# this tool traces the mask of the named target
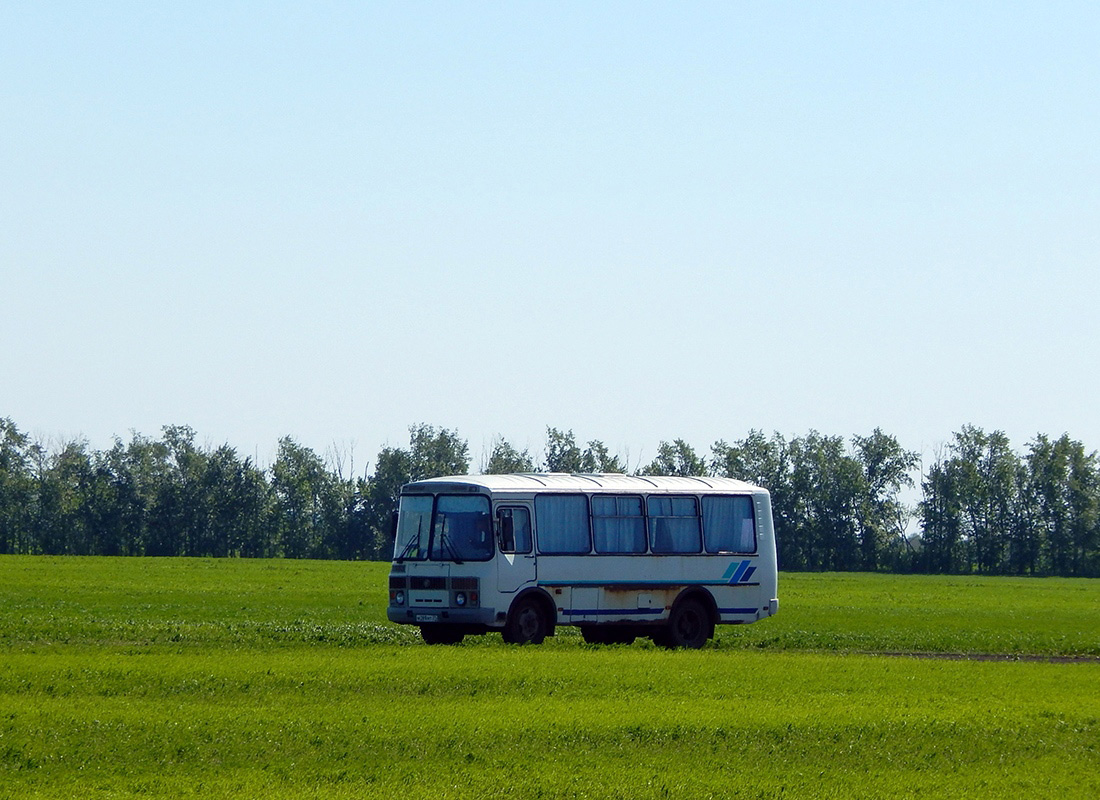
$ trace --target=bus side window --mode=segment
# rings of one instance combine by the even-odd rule
[[[499,536],[499,547],[502,552],[515,552],[514,527],[514,521],[511,509],[500,509],[498,512]]]
[[[700,522],[698,514],[696,498],[691,496],[667,495],[650,495],[647,499],[647,510],[651,551],[655,553],[678,554],[700,553],[701,549]]]
[[[756,541],[753,506],[751,498],[747,496],[707,496],[702,499],[704,539],[707,553],[755,553],[757,548]]]
[[[498,531],[499,545],[501,552],[510,553],[530,553],[532,545],[530,518],[529,511],[525,508],[500,508],[498,512]]]

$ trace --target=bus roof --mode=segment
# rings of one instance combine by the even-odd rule
[[[407,484],[402,488],[402,492],[439,491],[445,484],[455,488],[462,487],[467,491],[488,490],[492,492],[530,492],[544,490],[571,492],[601,492],[656,493],[665,492],[696,493],[731,492],[735,493],[764,492],[761,488],[752,484],[731,478],[713,477],[641,476],[604,473],[587,474],[573,473],[523,473],[518,474],[467,475],[432,478]]]

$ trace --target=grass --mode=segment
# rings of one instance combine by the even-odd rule
[[[1100,581],[1079,579],[900,575],[849,573],[814,574],[804,573],[780,576],[780,614],[765,625],[753,625],[721,638],[724,643],[732,638],[745,646],[836,651],[1069,656],[1100,656]]]
[[[993,797],[1015,792],[1072,798],[1100,796],[1100,663],[986,662],[881,657],[855,650],[1095,656],[1100,638],[1100,582],[844,575],[783,575],[780,615],[757,625],[723,629],[715,645],[695,652],[665,652],[648,645],[593,647],[567,629],[543,647],[511,648],[494,636],[472,638],[459,647],[424,647],[413,630],[384,622],[386,565],[309,562],[0,558],[0,797],[665,797]]]

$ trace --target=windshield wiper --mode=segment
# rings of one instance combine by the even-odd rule
[[[418,540],[411,540],[394,560],[395,562],[400,563],[404,561],[414,546],[418,544]]]
[[[446,550],[455,564],[462,564],[463,562],[458,556],[457,552],[442,529],[440,531],[440,543]]]
[[[421,533],[423,520],[421,518],[418,522],[418,528],[415,538],[410,539],[409,541],[399,555],[393,560],[399,563],[404,561],[412,549],[420,544],[420,535]]]

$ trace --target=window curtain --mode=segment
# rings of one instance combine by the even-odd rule
[[[588,553],[590,549],[588,506],[586,499],[583,495],[542,495],[537,497],[535,502],[536,522],[536,534],[539,552],[549,554],[567,554]]]
[[[707,552],[753,553],[756,549],[753,511],[751,497],[703,497],[703,527]]]
[[[651,549],[656,553],[699,553],[701,548],[700,524],[695,497],[668,497],[650,496],[647,502],[647,509],[649,517],[649,532]]]
[[[642,509],[641,497],[596,496],[592,496],[593,533],[596,552],[602,553],[620,554],[633,553],[644,553],[646,549],[645,531]]]

